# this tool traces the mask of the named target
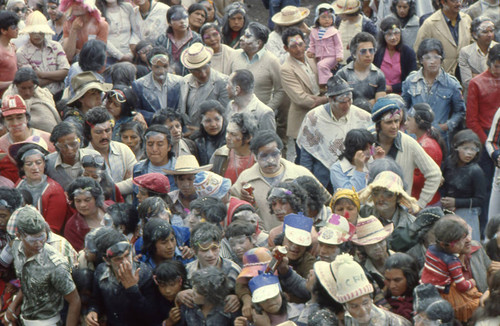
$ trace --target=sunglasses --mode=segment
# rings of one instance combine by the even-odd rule
[[[103,157],[99,155],[84,155],[81,162],[83,166],[93,166],[101,168],[103,167],[105,162]]]
[[[364,48],[359,50],[360,54],[362,55],[373,54],[375,53],[375,48],[373,47],[371,48]]]
[[[27,9],[26,7],[21,8],[18,7],[14,8],[12,10],[17,13],[21,12],[24,13],[28,10]]]
[[[126,97],[123,92],[123,91],[115,89],[113,89],[107,93],[107,97],[110,98],[114,97],[119,103],[125,103],[126,101]]]
[[[129,242],[127,241],[122,241],[113,245],[106,250],[106,257],[108,258],[112,258],[123,255],[125,252],[130,250],[131,246]]]

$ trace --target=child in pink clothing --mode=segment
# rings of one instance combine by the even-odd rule
[[[332,6],[326,3],[322,3],[316,7],[315,26],[311,29],[309,49],[307,55],[311,58],[316,58],[320,87],[326,85],[328,80],[332,75],[331,70],[337,66],[337,64],[343,60],[343,48],[339,32],[333,25],[334,23],[334,11]]]

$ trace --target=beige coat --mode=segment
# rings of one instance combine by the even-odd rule
[[[416,54],[419,46],[424,39],[429,38],[434,38],[439,40],[443,44],[444,54],[444,58],[442,66],[447,73],[455,75],[456,65],[457,67],[460,49],[468,45],[472,42],[471,32],[470,34],[471,19],[469,15],[460,12],[461,19],[459,23],[459,41],[458,45],[456,44],[443,15],[442,10],[439,10],[427,18],[418,32],[414,47]]]
[[[291,103],[288,115],[287,131],[286,135],[295,139],[296,139],[302,123],[307,112],[313,109],[315,105],[314,95],[312,90],[313,86],[309,77],[296,60],[289,56],[288,56],[281,68],[281,74],[282,86],[289,98]],[[318,78],[317,67],[314,59],[306,58],[310,66],[316,77],[316,83]]]

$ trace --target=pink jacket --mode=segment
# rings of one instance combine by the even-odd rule
[[[318,33],[320,28],[315,27],[311,29],[310,38],[309,51],[315,54],[316,58],[332,57],[339,58],[343,57],[343,47],[342,42],[340,38],[340,34],[336,28],[332,26],[327,29],[321,40],[320,41]]]

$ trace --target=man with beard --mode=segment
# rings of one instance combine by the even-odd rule
[[[109,25],[101,15],[99,10],[95,4],[95,0],[85,0],[81,1],[69,0],[63,0],[60,6],[60,10],[67,14],[69,18],[65,23],[63,29],[63,47],[69,62],[73,60],[74,56],[78,54],[85,43],[91,39],[97,39],[106,43],[107,41]]]
[[[142,113],[147,123],[149,124],[155,112],[161,109],[168,109],[176,111],[179,103],[180,95],[180,86],[183,80],[182,77],[168,73],[169,65],[169,57],[164,47],[154,47],[148,55],[148,60],[151,65],[151,72],[132,83],[132,87],[139,100],[138,106],[140,114]]]
[[[101,154],[114,182],[115,182],[122,194],[128,194],[132,192],[132,184],[131,180],[133,168],[137,161],[133,152],[128,146],[120,142],[111,140],[114,123],[113,118],[105,108],[101,107],[96,107],[87,112],[86,117],[86,122],[83,129],[85,140],[89,143],[87,148],[94,149]]]
[[[278,135],[274,132],[269,130],[264,130],[251,140],[250,148],[258,160],[256,164],[242,172],[231,189],[231,194],[244,200],[255,204],[261,220],[260,226],[264,229],[268,231],[278,223],[269,210],[267,195],[270,189],[281,182],[292,181],[298,177],[306,175],[312,177],[317,180],[310,171],[303,167],[295,164],[282,158],[281,151],[284,145]],[[252,194],[245,189],[247,184],[253,188]]]

